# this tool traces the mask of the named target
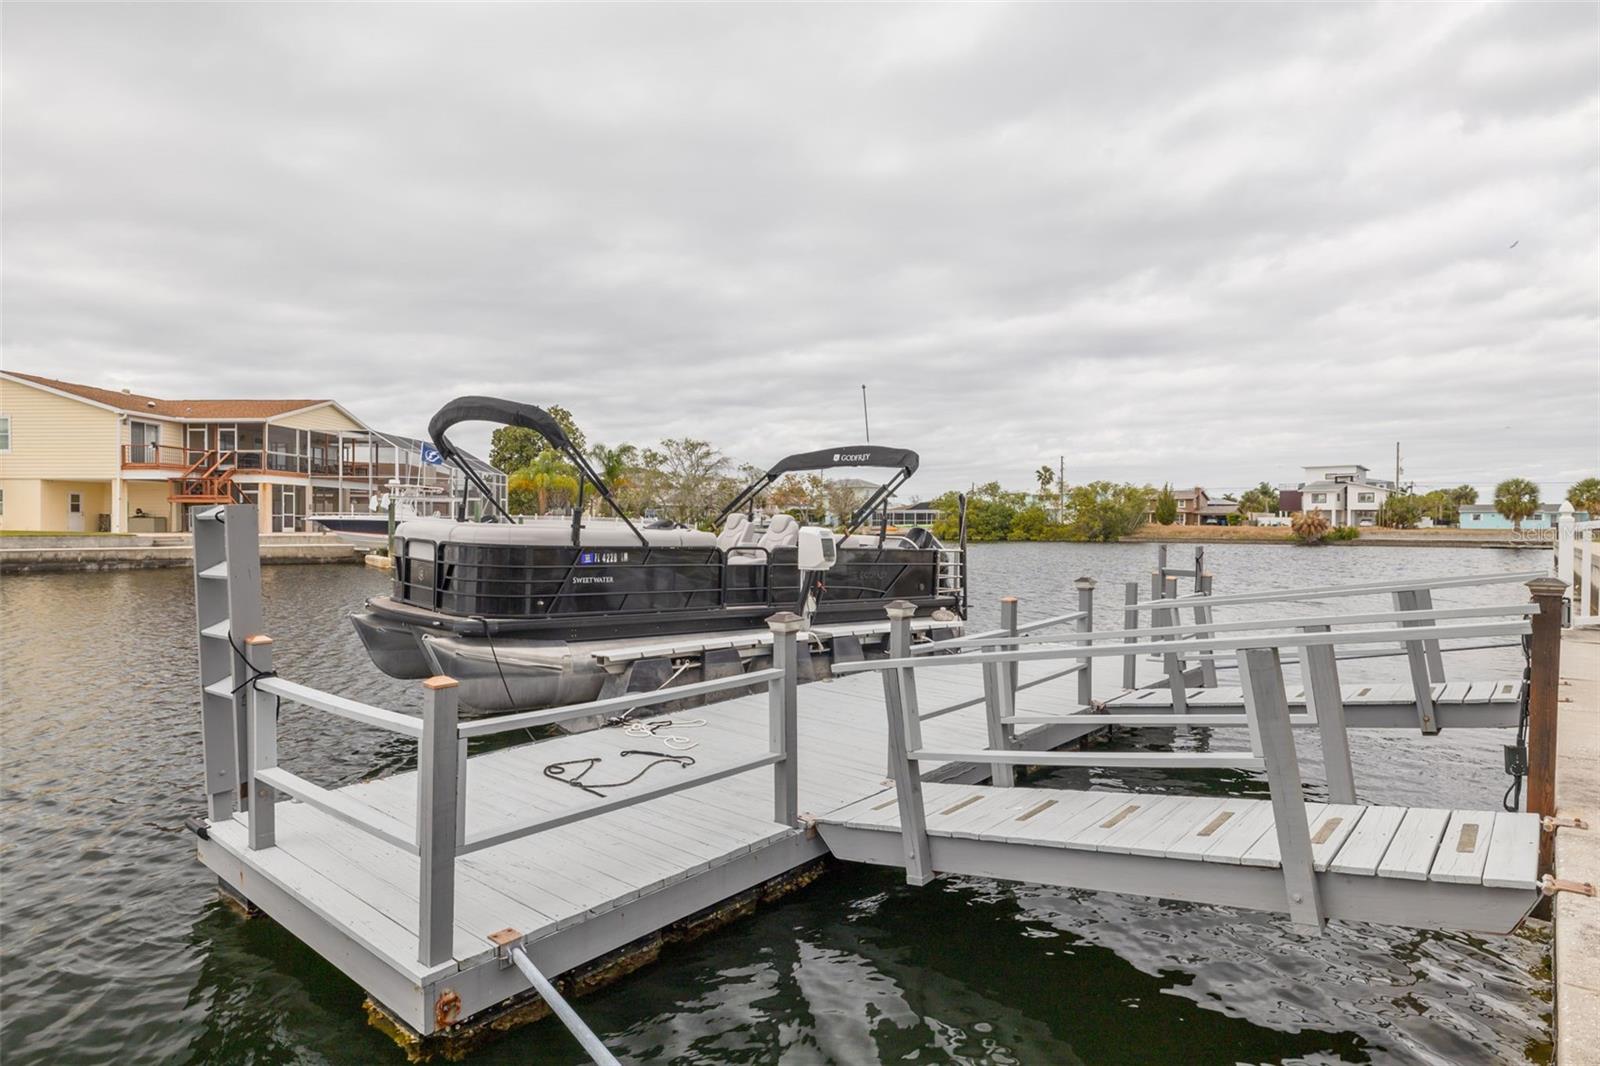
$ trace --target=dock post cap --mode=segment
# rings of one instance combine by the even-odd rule
[[[1015,603],[1020,602],[1019,597],[1012,595],[1005,595],[1000,598],[1000,603]]]
[[[1560,514],[1575,513],[1575,508],[1571,501],[1564,499],[1561,504],[1558,510]]]
[[[768,617],[766,621],[771,631],[775,633],[788,633],[797,632],[805,628],[807,622],[802,616],[789,611],[782,611]]]
[[[273,644],[273,638],[265,634],[257,634],[246,637],[244,643],[248,646],[254,646],[269,645]]]
[[[1567,582],[1555,577],[1546,576],[1531,580],[1525,583],[1534,597],[1542,596],[1559,595],[1567,589]]]
[[[487,939],[498,947],[504,947],[522,938],[523,934],[515,928],[508,927],[487,935]]]
[[[439,690],[458,687],[458,680],[445,675],[433,675],[422,682],[424,688],[432,690]]]
[[[909,618],[915,614],[916,608],[914,604],[904,600],[896,600],[887,605],[885,609],[889,618],[896,619]]]
[[[1097,583],[1092,577],[1086,576],[1078,577],[1074,582],[1074,586],[1079,589],[1091,589],[1095,588]]]

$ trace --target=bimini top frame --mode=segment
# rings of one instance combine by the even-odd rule
[[[863,444],[830,448],[792,455],[781,460],[743,490],[718,513],[717,522],[747,504],[785,473],[846,467],[861,468],[894,469],[896,473],[855,510],[848,523],[846,535],[854,533],[878,507],[890,498],[896,490],[916,472],[920,460],[916,452],[904,449]]]
[[[507,522],[514,520],[489,490],[463,453],[452,444],[446,435],[448,429],[461,422],[482,421],[530,429],[539,434],[572,463],[579,473],[579,492],[573,516],[572,545],[578,548],[580,541],[584,486],[590,482],[644,546],[649,548],[649,541],[627,517],[587,459],[571,440],[561,426],[547,411],[532,405],[486,396],[464,396],[449,401],[434,414],[428,428],[430,438],[442,457],[456,466],[470,482],[478,488]]]

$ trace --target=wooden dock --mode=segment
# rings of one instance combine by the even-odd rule
[[[1348,727],[1515,726],[1525,692],[1521,679],[1402,687],[1340,685],[1336,649],[1402,644],[1425,672],[1430,642],[1527,634],[1540,605],[1413,612],[1389,625],[1338,632],[1320,620],[1252,634],[1203,612],[1186,632],[1169,612],[1147,631],[1090,631],[1093,582],[1079,581],[1080,611],[1032,627],[1076,622],[1076,632],[1049,638],[1019,623],[1011,600],[1002,633],[961,638],[938,655],[913,642],[910,607],[892,608],[889,659],[834,665],[835,679],[797,686],[803,619],[784,614],[769,620],[772,665],[743,675],[550,710],[460,721],[453,680],[430,678],[420,719],[303,686],[271,672],[271,640],[262,634],[252,520],[224,521],[235,507],[199,515],[196,572],[209,819],[197,829],[199,857],[235,895],[264,911],[360,984],[393,1020],[420,1039],[447,1035],[529,993],[530,976],[569,972],[826,857],[902,866],[913,884],[953,872],[1285,912],[1312,931],[1331,918],[1504,933],[1537,902],[1541,835],[1535,814],[1358,805],[1345,735]],[[418,770],[329,790],[277,765],[278,708],[284,701],[417,740]],[[1266,771],[1270,800],[1244,800],[1012,787],[1014,769],[1025,766],[1233,767]],[[1108,724],[1214,725],[1240,744],[1235,750],[1141,752],[1053,751]],[[1128,690],[1107,658],[1177,683],[1196,658],[1234,656],[1241,686]],[[1319,729],[1334,803],[1306,803],[1291,730]],[[471,755],[471,740],[543,726],[612,718],[616,725]],[[653,705],[754,686],[760,691],[661,716]],[[1284,685],[1279,649],[1296,649],[1306,660],[1305,688]]]

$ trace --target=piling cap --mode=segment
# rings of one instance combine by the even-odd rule
[[[786,633],[797,632],[805,627],[805,619],[799,615],[788,611],[782,611],[768,617],[766,621],[772,631],[776,633]]]
[[[1096,587],[1096,582],[1092,577],[1084,576],[1075,579],[1074,586],[1080,590],[1090,590]]]
[[[1567,583],[1558,578],[1546,576],[1527,581],[1526,585],[1534,596],[1561,594],[1567,587]]]
[[[915,604],[904,600],[897,600],[887,605],[886,612],[889,618],[894,619],[908,618],[914,615],[916,610]]]

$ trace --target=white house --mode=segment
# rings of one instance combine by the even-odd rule
[[[1307,513],[1321,512],[1333,526],[1357,526],[1376,523],[1379,508],[1396,489],[1392,481],[1370,478],[1368,468],[1358,464],[1305,466],[1305,482],[1302,487],[1301,509]]]

